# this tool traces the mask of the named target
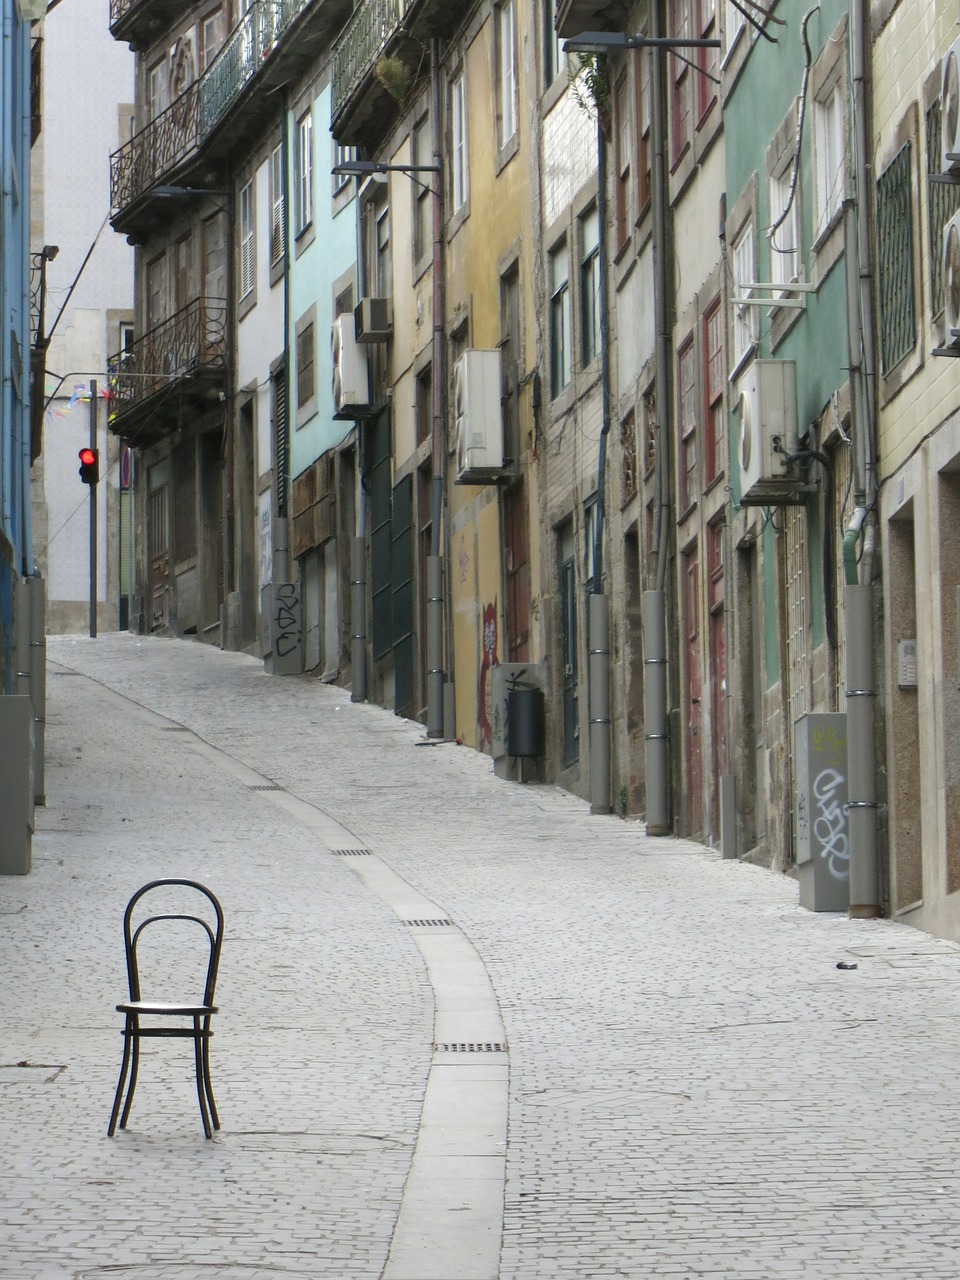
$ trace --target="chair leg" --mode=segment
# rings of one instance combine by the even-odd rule
[[[119,1128],[126,1129],[138,1076],[140,1050],[139,1027],[138,1021],[134,1016],[128,1034],[129,1038],[132,1042],[132,1057],[130,1079]]]
[[[199,1018],[194,1018],[194,1036],[196,1075],[198,1098],[205,1135],[207,1139],[212,1138],[212,1133],[210,1119],[208,1112],[205,1093],[205,1079],[203,1065],[203,1051],[202,1044],[203,1038]]]
[[[202,1055],[203,1077],[210,1114],[214,1129],[219,1131],[220,1124],[212,1087],[209,1062],[209,1044],[210,1040],[209,1019],[205,1020]]]
[[[122,1063],[108,1129],[108,1136],[112,1138],[115,1133],[123,1088],[125,1083],[130,1058],[131,1044],[131,1038],[129,1034],[129,1018],[124,1031],[124,1043]]]

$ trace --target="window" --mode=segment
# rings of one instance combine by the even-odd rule
[[[733,250],[734,284],[734,298],[740,299],[752,296],[751,285],[756,282],[754,226],[750,218],[734,243]],[[734,302],[733,364],[736,369],[758,341],[758,315],[755,307]]]
[[[794,162],[794,157],[790,156],[782,170],[770,178],[770,233],[769,238],[770,260],[770,282],[776,285],[787,285],[799,279],[799,197],[796,189],[791,190]],[[781,289],[778,296],[784,296],[787,290]]]
[[[297,404],[298,412],[308,405],[315,395],[316,386],[315,377],[316,372],[315,329],[312,320],[298,330],[296,338],[297,373]]]
[[[844,140],[845,136],[843,91],[839,75],[813,103],[815,163],[814,207],[815,227],[815,240],[822,235],[840,213],[845,189]]]
[[[334,142],[333,169],[356,160],[356,149],[352,146],[348,146],[338,142]],[[351,181],[351,175],[333,173],[333,190],[335,195],[344,190]]]
[[[433,396],[432,367],[428,365],[417,374],[415,382],[415,412],[416,441],[419,446],[431,437],[433,426]]]
[[[132,354],[134,346],[134,326],[132,322],[121,322],[119,326],[119,350],[121,359],[126,359]]]
[[[944,309],[943,246],[944,232],[947,223],[958,207],[958,187],[930,181],[929,175],[940,174],[942,125],[941,105],[938,99],[927,110],[926,121],[929,216],[931,295],[931,313],[934,318],[940,315]]]
[[[597,567],[596,542],[599,520],[599,508],[597,498],[595,494],[584,503],[583,510],[584,558],[584,589],[589,594],[595,590],[596,571]]]
[[[253,182],[249,181],[241,188],[239,206],[239,235],[240,249],[239,296],[242,300],[253,291],[255,280],[255,243],[254,198]]]
[[[569,383],[571,376],[569,270],[569,254],[567,245],[565,241],[549,254],[550,323],[551,368],[550,372],[551,398],[556,398]]]
[[[223,42],[223,15],[221,10],[217,9],[202,20],[200,26],[200,67],[201,73],[206,69],[216,56]]]
[[[705,482],[708,486],[724,473],[726,466],[726,439],[723,400],[723,386],[724,370],[722,332],[722,315],[719,299],[708,311],[703,324],[705,379]]]
[[[147,264],[146,275],[147,293],[146,300],[146,330],[149,334],[165,316],[166,255],[162,253]]]
[[[541,0],[543,16],[543,56],[544,88],[549,88],[560,74],[562,63],[560,44],[556,29],[556,0]]]
[[[675,167],[688,149],[692,140],[693,116],[693,77],[695,73],[691,65],[686,51],[669,54],[671,107],[671,165]],[[690,39],[692,35],[691,5],[695,0],[675,0],[670,6],[670,36],[676,39]]]
[[[880,176],[877,187],[878,294],[880,317],[881,371],[887,375],[916,345],[916,321],[914,296],[913,229],[911,186],[911,143],[907,142]]]
[[[313,126],[312,111],[309,110],[297,120],[294,150],[294,228],[296,237],[301,235],[312,222],[313,214]]]
[[[725,0],[725,38],[724,45],[725,57],[731,51],[745,24],[745,18],[742,10],[734,0]]]
[[[615,199],[616,243],[617,253],[621,250],[631,232],[635,218],[633,155],[632,137],[633,133],[633,116],[628,73],[624,72],[617,82],[614,92],[616,120],[616,168],[617,182]]]
[[[392,251],[390,235],[390,214],[389,205],[385,202],[376,209],[375,230],[375,245],[376,251],[375,264],[374,297],[391,297],[393,293],[392,272]]]
[[[637,212],[641,214],[649,203],[651,187],[651,156],[650,131],[651,127],[650,98],[649,57],[640,57],[634,64],[638,74],[637,106],[639,121],[637,132]]]
[[[517,132],[516,77],[515,62],[515,21],[514,0],[505,0],[496,11],[497,53],[497,97],[498,119],[498,146],[504,148]]]
[[[702,47],[696,51],[698,72],[696,76],[697,90],[698,127],[716,100],[717,80],[719,66],[718,49],[714,47]],[[718,35],[717,8],[717,0],[698,0],[698,32],[700,39],[716,39]]]
[[[586,366],[599,354],[601,338],[600,327],[600,307],[599,218],[597,206],[593,205],[580,220],[581,255],[580,276],[581,344],[582,365]]]
[[[283,157],[282,146],[278,145],[272,150],[270,164],[271,232],[270,247],[270,261],[272,265],[281,262],[285,253],[285,211],[283,177]]]
[[[621,465],[621,507],[625,507],[638,493],[638,476],[636,426],[634,413],[632,409],[623,420],[620,427]]]
[[[164,111],[169,104],[168,89],[169,80],[167,63],[165,57],[151,67],[148,73],[150,119],[154,120]]]
[[[433,193],[430,183],[431,174],[412,174],[411,185],[414,203],[413,250],[414,265],[419,264],[430,254],[433,242]],[[425,117],[414,126],[412,138],[412,162],[414,166],[427,166],[432,164],[430,121]]]
[[[452,208],[454,213],[459,212],[466,203],[468,195],[468,169],[467,124],[464,77],[462,72],[451,81],[450,95],[451,117],[451,184]]]
[[[696,473],[696,452],[697,448],[696,431],[696,372],[694,342],[692,334],[678,352],[678,416],[679,438],[678,463],[679,497],[679,512],[681,516],[693,503],[697,496]]]

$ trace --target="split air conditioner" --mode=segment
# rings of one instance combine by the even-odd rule
[[[366,353],[357,345],[354,328],[354,315],[348,312],[337,316],[333,324],[331,342],[333,367],[332,390],[335,419],[350,419],[362,416],[370,409],[369,380]]]
[[[501,359],[499,350],[470,349],[463,352],[455,364],[453,376],[453,404],[457,461],[457,483],[488,484],[503,468],[503,435],[501,397]]]
[[[960,38],[948,50],[941,66],[941,173],[960,175]]]
[[[373,343],[385,341],[390,337],[392,330],[392,304],[390,298],[366,297],[360,300],[354,312],[357,343]]]
[[[742,505],[781,505],[795,500],[798,492],[804,488],[788,458],[798,449],[796,362],[779,360],[755,360],[745,371],[738,383],[737,417],[738,421],[737,457],[739,465]]]
[[[947,347],[960,347],[960,213],[956,213],[945,226],[942,250],[942,275],[944,291],[945,339]]]

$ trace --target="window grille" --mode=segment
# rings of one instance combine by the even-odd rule
[[[275,454],[277,506],[277,516],[282,519],[287,515],[287,492],[289,481],[289,441],[288,437],[286,376],[285,365],[280,365],[272,377],[272,402]]]
[[[911,167],[911,144],[907,142],[877,181],[878,288],[880,308],[881,364],[883,373],[887,374],[914,349],[916,342],[916,324],[914,292],[912,201],[910,181]]]
[[[952,185],[930,181],[928,176],[940,173],[942,124],[941,103],[937,100],[926,112],[927,164],[929,203],[931,302],[931,313],[934,318],[940,315],[944,309],[943,252],[944,233],[947,223],[960,205],[960,189]]]

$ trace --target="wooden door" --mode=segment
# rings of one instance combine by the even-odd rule
[[[699,565],[697,548],[694,547],[683,555],[684,599],[684,616],[682,620],[684,639],[684,705],[686,732],[684,745],[685,833],[691,836],[701,833],[703,825],[702,786],[702,745],[700,627],[699,588]]]

